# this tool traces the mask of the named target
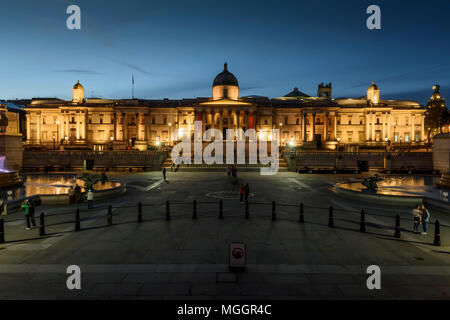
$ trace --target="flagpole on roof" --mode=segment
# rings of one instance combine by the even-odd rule
[[[134,75],[132,72],[132,99],[134,99]]]

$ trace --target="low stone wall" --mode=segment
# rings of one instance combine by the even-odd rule
[[[161,165],[168,156],[168,152],[158,151],[105,151],[101,152],[89,151],[41,151],[25,150],[22,167],[24,171],[40,168],[52,167],[57,170],[63,170],[67,167],[74,169],[82,169],[84,164],[84,160],[93,160],[94,169],[104,169],[115,170],[123,168],[145,168],[151,170],[159,170]]]
[[[6,168],[10,170],[19,170],[22,166],[22,161],[23,157],[22,154],[23,150],[22,143],[22,135],[10,135],[0,134],[0,156],[6,156]]]
[[[319,168],[323,169],[327,168],[344,169],[354,169],[358,168],[358,161],[366,161],[370,169],[381,170],[408,170],[433,171],[433,160],[431,152],[412,152],[408,153],[392,152],[387,153],[383,152],[298,152],[295,155],[296,168]]]
[[[434,169],[440,171],[438,172],[445,173],[450,172],[450,132],[445,134],[441,134],[437,135],[433,138],[434,142],[433,147],[433,163]]]

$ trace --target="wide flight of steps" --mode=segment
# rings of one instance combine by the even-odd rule
[[[202,164],[194,164],[194,160],[191,156],[191,164],[181,164],[177,169],[177,171],[181,171],[188,172],[192,171],[207,172],[211,172],[224,171],[225,173],[227,167],[232,165],[226,164],[215,164],[209,165],[203,162]],[[239,164],[235,165],[238,171],[249,172],[253,172],[260,171],[260,168],[265,167],[269,167],[269,165],[257,164],[249,164],[249,160],[247,158],[244,164]],[[280,156],[279,161],[279,171],[288,171],[288,165],[285,159]],[[173,164],[171,157],[168,157],[163,163],[161,167],[170,170]],[[171,169],[175,170],[175,166]]]

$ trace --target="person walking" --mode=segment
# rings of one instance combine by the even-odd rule
[[[163,171],[163,176],[165,182],[166,179],[166,169],[164,166]]]
[[[419,232],[419,226],[421,222],[421,215],[420,206],[418,205],[416,205],[412,212],[413,218],[413,232],[416,234],[420,233]]]
[[[247,182],[245,186],[245,192],[244,190],[245,194],[244,192],[245,197],[245,201],[248,201],[249,193],[249,185]]]
[[[423,230],[422,235],[426,235],[427,233],[428,225],[430,218],[430,214],[428,210],[423,203],[420,209],[421,209],[422,216],[421,217]]]
[[[26,228],[28,231],[31,227],[31,218],[30,213],[28,200],[25,200],[23,204],[22,205],[23,210],[24,208],[24,213],[26,220],[27,227]]]
[[[93,200],[94,198],[93,193],[90,189],[87,193],[88,209],[92,209],[93,207]]]
[[[241,183],[240,190],[240,202],[242,205],[243,201],[245,192],[245,186],[242,184]]]
[[[231,170],[230,166],[227,166],[227,176],[230,176],[231,174]]]

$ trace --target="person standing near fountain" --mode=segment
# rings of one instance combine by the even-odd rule
[[[30,204],[28,200],[27,200],[23,203],[22,208],[24,208],[24,215],[25,213],[27,227],[26,228],[28,231],[31,227],[31,222],[34,222],[33,226],[35,227],[36,226],[35,223],[32,219],[30,209]]]
[[[420,233],[419,232],[419,226],[421,222],[421,213],[420,206],[418,205],[416,205],[412,212],[413,216],[413,224],[414,222],[413,228],[413,232],[416,234]]]
[[[420,209],[421,211],[421,217],[423,230],[422,235],[427,235],[427,229],[430,217],[430,214],[428,210],[423,203]]]
[[[90,189],[87,193],[88,209],[92,209],[93,207],[93,200],[94,198],[93,193]]]

